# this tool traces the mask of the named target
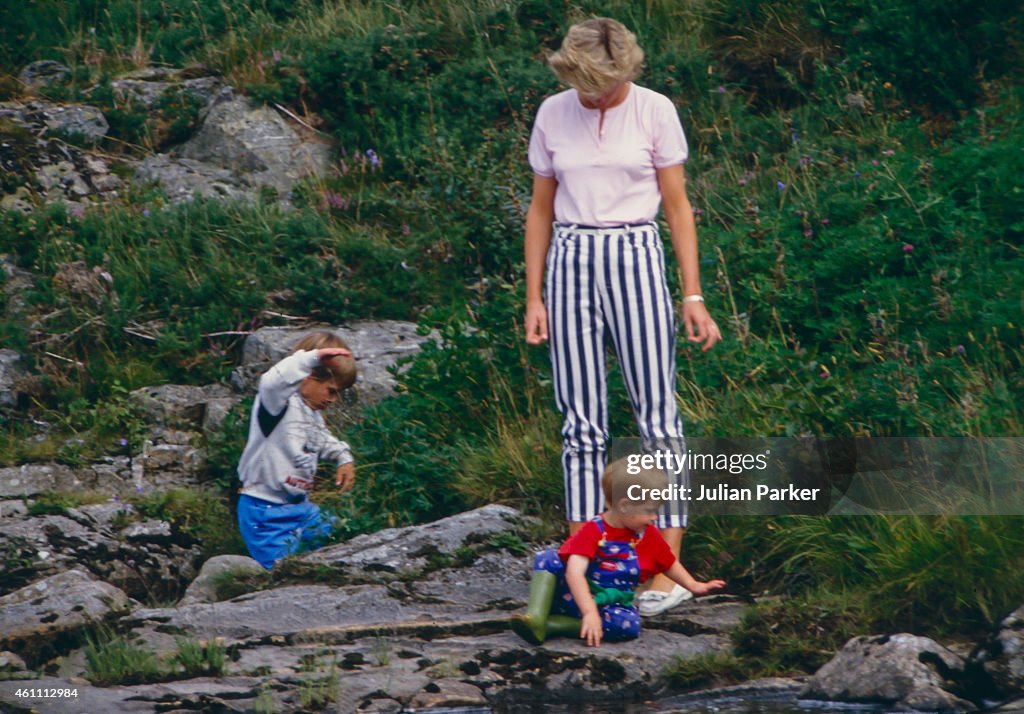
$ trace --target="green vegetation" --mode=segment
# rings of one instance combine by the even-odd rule
[[[86,661],[86,679],[98,686],[108,686],[116,684],[138,684],[158,681],[164,678],[164,671],[159,658],[155,652],[140,644],[135,644],[101,627],[96,636],[88,636],[84,650]]]
[[[221,676],[225,673],[227,652],[223,645],[214,641],[202,643],[190,637],[176,637],[177,650],[165,659],[141,643],[132,642],[105,626],[99,626],[94,634],[87,635],[84,650],[86,661],[86,678],[96,686],[130,685],[204,676]]]
[[[172,142],[196,120],[189,97],[170,99],[154,124],[139,107],[119,106],[106,88],[117,72],[152,61],[213,68],[254,97],[279,103],[333,136],[338,147],[335,173],[303,187],[288,212],[269,202],[246,206],[202,202],[172,207],[156,192],[132,189],[124,201],[75,217],[60,207],[0,217],[0,250],[39,277],[21,316],[9,310],[0,319],[0,341],[35,360],[31,414],[56,426],[47,442],[31,442],[33,425],[12,418],[0,423],[0,463],[55,457],[72,464],[126,448],[141,436],[123,396],[133,388],[167,381],[201,383],[225,378],[240,352],[240,333],[300,315],[332,323],[371,317],[415,319],[440,335],[399,375],[399,394],[379,404],[345,434],[358,456],[359,478],[353,494],[317,496],[339,519],[338,537],[435,518],[496,499],[523,508],[549,524],[560,523],[559,437],[546,351],[524,348],[521,225],[530,194],[524,147],[537,104],[558,85],[541,60],[574,19],[605,13],[633,26],[648,56],[641,82],[675,100],[690,142],[689,191],[699,222],[705,295],[728,338],[708,355],[679,344],[680,399],[688,434],[742,436],[1015,436],[1024,432],[1021,306],[1024,230],[1021,64],[1024,35],[1016,2],[815,0],[669,2],[497,0],[403,3],[263,0],[240,9],[207,0],[113,0],[61,3],[48,0],[0,12],[0,62],[9,76],[30,60],[57,57],[73,68],[70,79],[39,91],[51,97],[76,98],[96,83],[116,138],[103,148],[115,153]],[[1019,518],[847,518],[701,519],[686,536],[687,558],[696,571],[824,607],[813,620],[840,633],[885,626],[939,634],[976,632],[1022,602],[1024,545]],[[752,615],[733,661],[691,665],[679,681],[698,681],[716,666],[743,669],[754,651],[775,670],[804,671],[837,641],[798,630],[795,621],[759,641],[759,621],[791,622],[791,604]],[[241,552],[227,498],[178,494],[143,504],[145,513],[169,515],[213,552]],[[246,427],[242,408],[211,441],[211,489],[229,490]],[[66,276],[77,261],[110,274],[113,287],[84,294]],[[612,372],[612,434],[636,431],[620,376]],[[26,91],[10,81],[0,81],[4,94]]]

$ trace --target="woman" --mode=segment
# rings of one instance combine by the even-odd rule
[[[688,339],[709,350],[722,336],[704,306],[699,277],[695,223],[686,193],[683,166],[689,151],[675,107],[667,97],[634,84],[644,57],[632,33],[615,20],[599,18],[572,25],[559,51],[549,57],[549,66],[570,89],[547,98],[539,108],[531,137],[528,157],[535,175],[525,234],[527,291],[526,336],[528,344],[550,343],[556,401],[563,416],[563,463],[570,534],[602,510],[600,483],[608,435],[604,339],[612,338],[644,444],[681,447],[683,432],[675,401],[675,316],[665,277],[662,243],[655,220],[660,202],[671,233],[672,245],[683,275],[683,319]],[[661,575],[639,599],[640,614],[658,614],[691,595]],[[678,558],[686,515],[680,502],[659,518],[660,530]]]

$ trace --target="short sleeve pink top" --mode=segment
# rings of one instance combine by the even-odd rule
[[[624,102],[606,110],[602,128],[599,109],[583,107],[575,88],[548,97],[539,108],[531,136],[528,157],[534,173],[556,179],[558,183],[554,203],[555,220],[562,223],[609,227],[653,220],[658,212],[661,198],[655,170],[685,162],[688,156],[688,146],[676,109],[668,97],[631,83]]]

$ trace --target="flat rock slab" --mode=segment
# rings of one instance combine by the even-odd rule
[[[400,572],[422,570],[437,555],[454,556],[460,547],[475,543],[480,543],[497,534],[514,530],[521,522],[522,515],[514,509],[494,503],[468,512],[455,515],[432,523],[401,528],[386,529],[375,533],[355,537],[345,543],[317,550],[299,557],[303,562],[341,566],[369,571]]]
[[[385,628],[400,629],[409,633],[430,635],[441,632],[483,630],[503,627],[508,614],[498,610],[480,610],[474,603],[438,602],[427,604],[411,601],[401,590],[380,585],[360,585],[336,587],[321,585],[298,585],[243,595],[230,601],[163,609],[139,609],[129,618],[137,625],[154,624],[164,631],[184,632],[201,638],[224,637],[241,641],[310,642],[343,642]]]

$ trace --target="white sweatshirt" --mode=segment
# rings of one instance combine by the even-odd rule
[[[276,503],[295,503],[303,500],[312,488],[318,458],[332,460],[339,466],[354,461],[348,445],[330,434],[320,413],[307,405],[299,393],[299,385],[320,362],[317,350],[296,352],[281,360],[262,375],[251,415],[248,440],[238,466],[238,472],[244,494]],[[314,458],[302,468],[296,465],[297,458],[311,453]]]

